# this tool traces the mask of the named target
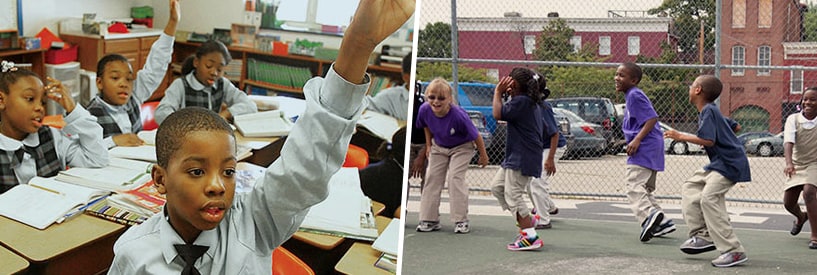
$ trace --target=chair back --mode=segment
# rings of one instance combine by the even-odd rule
[[[309,266],[296,256],[283,247],[280,246],[273,251],[272,260],[272,275],[315,275],[314,271]]]
[[[158,128],[158,124],[156,122],[154,118],[154,113],[160,101],[152,101],[150,102],[146,102],[141,105],[141,121],[143,126],[143,130],[153,130]]]
[[[361,147],[351,144],[350,144],[348,148],[345,160],[342,167],[357,167],[358,169],[362,169],[366,167],[369,163],[369,156],[367,151]]]

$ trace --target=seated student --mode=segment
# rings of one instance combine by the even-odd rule
[[[370,164],[363,169],[359,170],[361,188],[366,196],[375,201],[382,203],[386,206],[382,215],[391,218],[398,207],[400,207],[402,194],[404,162],[406,135],[406,127],[404,126],[392,135],[392,143],[384,143],[377,152],[383,157],[381,161]]]
[[[411,62],[412,54],[408,53],[402,60],[402,75],[403,85],[389,88],[380,91],[374,96],[367,96],[366,101],[368,105],[367,109],[382,113],[403,121],[407,120],[409,92],[408,87],[410,81],[411,71]]]
[[[310,208],[327,197],[329,180],[340,168],[356,124],[363,110],[363,100],[369,80],[365,73],[369,55],[379,43],[399,28],[414,13],[414,0],[392,1],[391,5],[381,5],[373,0],[362,0],[343,38],[338,58],[325,77],[310,80],[304,87],[306,109],[295,125],[282,149],[280,158],[267,169],[252,191],[234,196],[236,157],[235,137],[229,125],[215,113],[201,108],[185,108],[170,115],[158,129],[156,143],[158,164],[151,172],[157,188],[168,197],[163,212],[158,213],[140,225],[132,227],[121,236],[114,246],[115,257],[108,274],[199,274],[271,274],[271,253],[297,230]]]
[[[92,99],[88,107],[88,111],[97,118],[97,122],[102,126],[105,145],[109,148],[117,146],[134,146],[143,145],[143,141],[137,137],[136,133],[142,130],[140,107],[142,103],[150,97],[164,79],[172,55],[176,26],[180,17],[179,0],[170,0],[170,17],[164,31],[152,46],[144,66],[138,73],[134,84],[133,71],[127,58],[119,54],[109,54],[100,59],[97,65],[97,77],[96,84],[101,94]]]
[[[175,80],[167,89],[163,98],[155,111],[154,116],[157,123],[161,124],[171,113],[183,108],[193,106],[207,108],[217,113],[227,121],[231,121],[233,116],[238,115],[257,112],[257,106],[245,93],[237,88],[223,75],[224,69],[231,60],[230,54],[226,46],[220,42],[213,40],[209,40],[201,45],[193,56],[188,57],[184,62],[181,71],[183,76]],[[226,109],[222,110],[222,105],[226,105]]]
[[[102,142],[102,130],[94,118],[82,106],[75,104],[70,93],[60,81],[47,77],[49,84],[44,86],[39,76],[28,70],[17,68],[12,62],[2,61],[0,65],[0,151],[0,194],[19,184],[27,184],[34,176],[49,177],[54,176],[68,165],[74,167],[103,167],[108,165],[108,153]],[[48,99],[56,101],[66,110],[65,125],[61,130],[42,125],[42,120],[45,115],[45,106]]]

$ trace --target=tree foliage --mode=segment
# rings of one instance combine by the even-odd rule
[[[446,58],[452,58],[451,27],[451,25],[447,23],[439,22],[427,24],[425,28],[419,31],[418,44],[418,56],[421,57]]]
[[[560,18],[559,19],[551,20],[543,29],[536,42],[536,47],[533,53],[535,58],[539,60],[554,61],[564,61],[573,51],[573,47],[569,42],[575,31],[567,25],[567,22]]]
[[[715,0],[664,0],[659,7],[649,10],[648,13],[652,15],[665,15],[673,18],[673,27],[672,32],[678,39],[678,48],[687,54],[682,58],[684,63],[695,63],[699,46],[699,39],[701,31],[701,25],[703,24],[703,33],[705,34],[704,45],[704,50],[706,51],[714,49],[715,36],[712,34],[715,26]]]
[[[817,41],[817,5],[813,4],[809,4],[807,12],[804,13],[803,26],[804,24],[804,41],[813,41],[811,42]]]
[[[416,79],[420,81],[430,81],[437,77],[442,77],[450,81],[452,80],[453,76],[451,63],[433,62],[418,62],[417,64]],[[459,82],[492,82],[487,75],[487,69],[479,69],[470,67],[466,65],[458,65],[458,78]]]

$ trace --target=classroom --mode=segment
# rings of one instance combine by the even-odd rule
[[[372,1],[264,0],[219,1],[215,0],[46,0],[40,1],[0,0],[0,103],[0,120],[14,122],[17,130],[0,131],[0,247],[0,274],[94,274],[163,273],[169,271],[233,274],[396,274],[403,187],[403,173],[414,28],[414,1],[408,0],[379,16],[364,16]],[[199,199],[171,202],[200,191],[191,182],[201,183],[205,192],[199,218],[185,215]],[[147,252],[142,269],[131,269],[133,260],[120,265],[122,255]],[[245,228],[235,224],[254,223],[255,235],[270,232],[255,244],[247,246]],[[156,226],[156,242],[133,243],[133,236]],[[216,165],[197,156],[223,157],[218,148],[232,149],[233,156]],[[33,119],[17,119],[23,112],[11,103],[33,105]],[[33,89],[37,92],[25,104],[12,100]],[[396,95],[397,105],[378,106],[389,95]],[[318,97],[353,104],[348,107],[321,101]],[[342,43],[346,39],[381,42],[377,44]],[[381,31],[366,30],[366,25],[388,25]],[[341,141],[321,142],[337,131]],[[163,253],[172,255],[166,262],[156,263]],[[257,263],[241,255],[261,256]],[[167,235],[181,244],[164,242]],[[211,225],[201,226],[200,219],[211,221]],[[355,92],[341,100],[341,92]],[[225,172],[206,173],[211,167]],[[228,135],[217,135],[224,128]]]

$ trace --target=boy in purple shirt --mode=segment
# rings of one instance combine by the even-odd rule
[[[465,110],[453,103],[453,94],[451,86],[443,78],[436,78],[429,85],[426,91],[426,102],[419,108],[417,116],[416,127],[424,129],[426,144],[424,153],[417,158],[428,158],[428,164],[421,198],[419,215],[420,221],[416,229],[420,233],[440,230],[439,215],[440,195],[447,180],[449,188],[451,220],[455,223],[454,233],[464,234],[470,232],[470,225],[467,217],[468,207],[468,184],[464,181],[468,166],[476,148],[479,153],[479,164],[483,167],[488,164],[488,158],[483,139],[479,134]]]
[[[625,111],[622,128],[627,145],[626,151],[628,158],[626,167],[627,171],[626,179],[628,187],[627,195],[632,210],[637,221],[641,223],[640,241],[644,242],[648,241],[654,236],[661,236],[675,231],[675,224],[668,218],[663,224],[664,214],[654,197],[653,193],[655,186],[657,172],[664,170],[664,146],[662,134],[657,124],[657,114],[649,99],[637,85],[642,79],[642,69],[634,63],[623,63],[618,67],[614,78],[616,90],[625,94]]]

